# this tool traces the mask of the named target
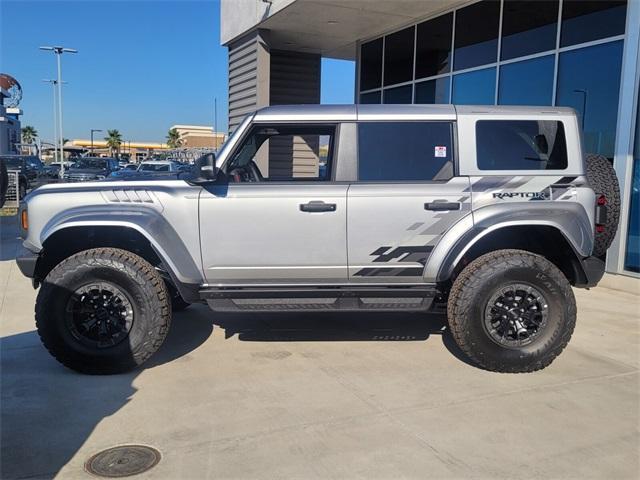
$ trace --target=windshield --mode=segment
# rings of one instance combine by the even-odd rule
[[[107,163],[104,159],[88,158],[82,158],[72,165],[71,169],[106,169]]]
[[[170,167],[169,164],[148,164],[142,163],[139,168],[139,171],[151,171],[160,172],[164,171],[166,172],[170,171]]]

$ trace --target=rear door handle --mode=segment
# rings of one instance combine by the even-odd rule
[[[433,202],[424,203],[425,210],[438,211],[460,210],[461,206],[460,202],[449,202],[437,200]]]
[[[317,212],[331,212],[336,211],[336,204],[328,203],[321,201],[311,201],[311,202],[304,204],[299,205],[301,211],[314,213]]]

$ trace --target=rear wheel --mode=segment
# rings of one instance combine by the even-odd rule
[[[587,176],[589,183],[595,192],[597,203],[602,206],[606,206],[606,222],[602,225],[597,225],[595,233],[593,255],[598,256],[604,255],[611,244],[617,231],[620,213],[620,194],[618,180],[612,165],[607,158],[601,155],[593,154],[587,154],[586,158],[587,162]]]
[[[549,365],[567,345],[574,329],[576,318],[576,304],[570,284],[559,269],[543,257],[522,250],[500,250],[483,255],[469,264],[456,279],[451,290],[448,303],[448,319],[453,337],[458,345],[474,363],[488,370],[513,373],[537,371]]]
[[[77,253],[61,262],[47,275],[39,292],[36,303],[36,323],[39,334],[45,346],[54,357],[67,367],[83,373],[94,374],[110,374],[128,371],[145,362],[162,344],[169,329],[171,314],[169,295],[163,280],[154,268],[142,258],[125,250],[109,248],[97,248]]]

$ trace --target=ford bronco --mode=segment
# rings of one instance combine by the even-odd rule
[[[269,106],[245,117],[215,157],[211,153],[199,159],[189,179],[71,183],[42,186],[28,195],[18,214],[25,247],[16,262],[38,291],[35,311],[36,327],[47,350],[67,367],[90,374],[120,373],[143,363],[160,347],[169,329],[172,313],[195,302],[205,302],[215,311],[419,311],[446,310],[451,336],[477,366],[498,372],[530,372],[547,367],[568,343],[576,323],[576,301],[571,287],[594,287],[605,272],[602,259],[616,232],[620,199],[616,178],[608,159],[583,152],[579,125],[573,109],[546,107],[485,107],[438,105]]]

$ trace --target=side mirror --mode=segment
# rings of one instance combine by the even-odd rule
[[[195,183],[206,183],[215,181],[218,178],[220,171],[215,164],[215,153],[207,153],[196,160],[194,169],[195,177],[192,181]]]

